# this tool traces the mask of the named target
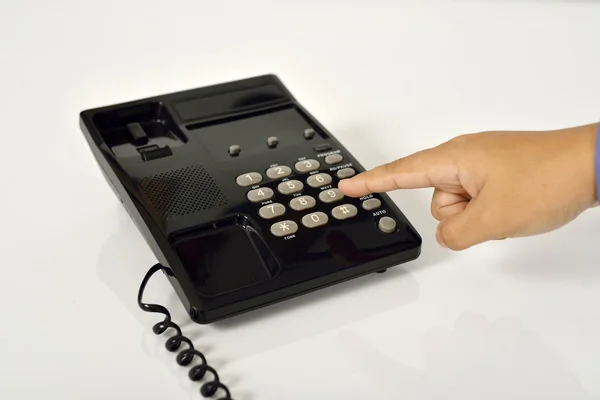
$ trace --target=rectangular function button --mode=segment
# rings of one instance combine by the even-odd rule
[[[331,145],[327,144],[320,144],[322,145],[315,146],[314,149],[315,151],[320,152],[328,151],[332,149]]]

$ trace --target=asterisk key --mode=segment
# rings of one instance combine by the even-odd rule
[[[279,228],[283,231],[289,230],[290,229],[288,224],[286,223],[280,223],[279,226]]]

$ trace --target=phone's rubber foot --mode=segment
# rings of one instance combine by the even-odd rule
[[[379,270],[378,269],[377,273],[385,273],[387,270],[387,268]]]

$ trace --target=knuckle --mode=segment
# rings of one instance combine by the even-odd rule
[[[451,225],[446,225],[441,227],[440,232],[442,239],[447,247],[452,250],[457,251],[463,250],[467,248],[467,247],[461,237],[460,233],[455,230]]]

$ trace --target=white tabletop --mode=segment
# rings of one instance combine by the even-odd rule
[[[200,399],[198,384],[190,382],[186,372],[164,348],[164,338],[153,335],[150,328],[161,316],[142,312],[136,305],[137,288],[146,269],[156,260],[102,177],[78,127],[78,113],[83,109],[268,73],[277,73],[295,96],[369,168],[462,134],[489,129],[552,129],[591,122],[600,118],[600,3],[584,1],[383,1],[327,2],[238,1],[239,5],[214,1],[65,1],[7,2],[0,17],[0,110],[2,117],[2,207],[1,255],[0,399]],[[564,229],[539,237],[490,243],[457,254],[440,248],[434,238],[436,223],[429,213],[430,190],[395,192],[391,195],[424,237],[422,257],[414,262],[207,327],[190,323],[167,282],[158,276],[149,286],[148,300],[167,305],[239,400],[370,399],[570,399],[600,399],[600,210],[589,211]]]

